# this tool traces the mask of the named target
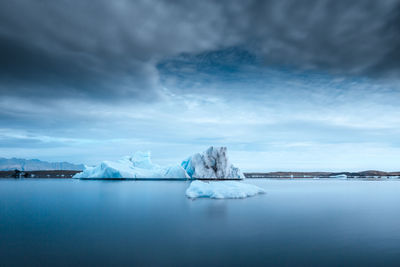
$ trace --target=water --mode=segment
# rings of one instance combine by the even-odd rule
[[[62,266],[81,265],[192,266],[224,265],[229,266],[258,265],[334,266],[357,265],[400,265],[400,181],[300,180],[246,180],[266,189],[267,194],[241,200],[186,199],[184,192],[190,183],[179,181],[85,181],[67,179],[48,179],[4,180],[0,181],[0,265],[58,265]]]

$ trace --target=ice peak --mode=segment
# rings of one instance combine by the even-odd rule
[[[134,167],[143,168],[147,168],[154,167],[154,165],[151,160],[151,155],[150,151],[144,151],[146,152],[140,151],[138,151],[134,153],[130,156],[129,160],[131,161]]]

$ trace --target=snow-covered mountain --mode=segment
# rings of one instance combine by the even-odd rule
[[[0,170],[3,171],[15,170],[16,169],[23,171],[49,170],[82,170],[86,167],[82,164],[74,164],[66,162],[49,162],[43,161],[36,159],[27,159],[13,158],[9,159],[5,158],[0,158]]]

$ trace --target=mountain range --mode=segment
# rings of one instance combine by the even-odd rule
[[[32,159],[10,158],[12,159],[4,158],[0,158],[0,171],[8,171],[18,169],[16,170],[25,171],[48,170],[84,170],[84,164],[74,164],[66,162],[49,162],[43,161],[36,159]]]

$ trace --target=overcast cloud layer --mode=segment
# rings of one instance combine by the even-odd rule
[[[400,1],[339,1],[138,1],[49,1],[16,0],[0,2],[0,156],[34,157],[49,160],[69,160],[74,162],[95,163],[103,159],[114,159],[138,149],[152,150],[157,162],[172,163],[210,145],[228,145],[234,160],[246,170],[345,170],[375,168],[397,171],[396,158],[400,157],[399,125],[400,111],[398,107],[400,67]]]

